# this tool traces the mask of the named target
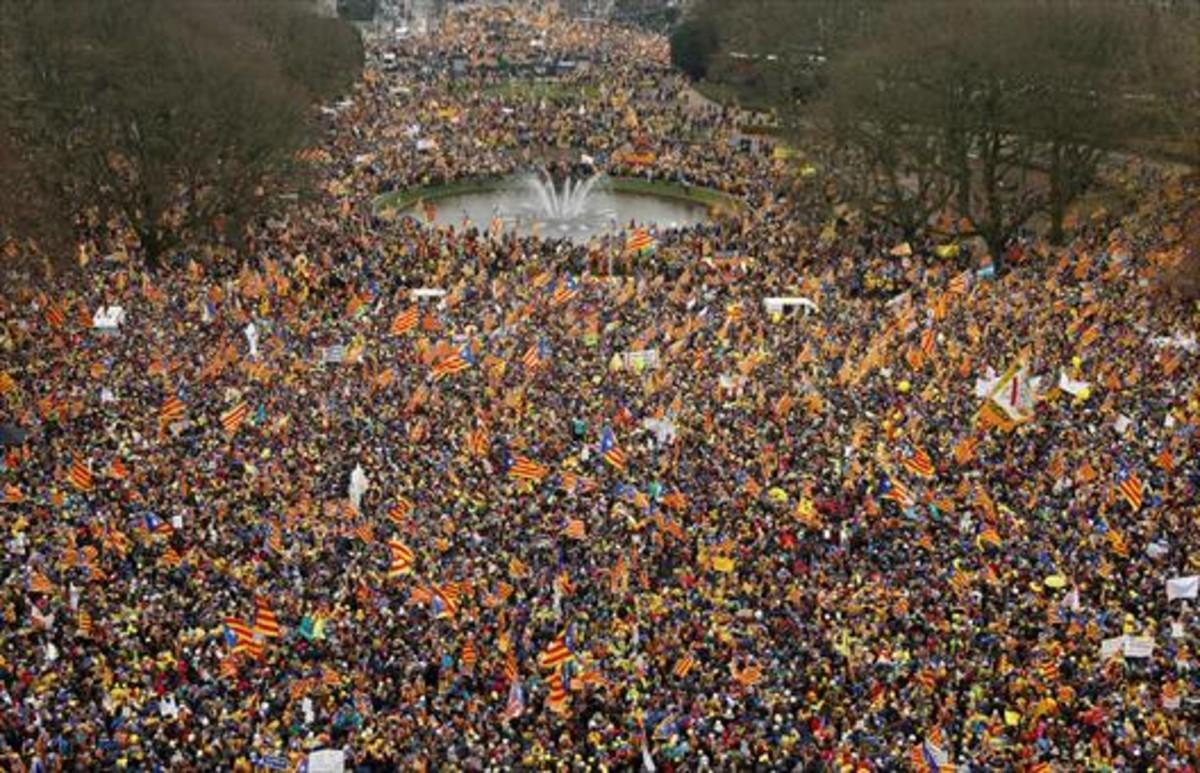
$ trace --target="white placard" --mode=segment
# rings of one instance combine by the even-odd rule
[[[308,757],[308,773],[344,773],[345,765],[345,754],[343,750],[322,749],[311,752]]]
[[[768,297],[763,299],[764,308],[767,314],[771,315],[784,312],[791,309],[803,309],[806,314],[814,312],[819,312],[819,307],[811,300],[805,297]]]
[[[126,317],[126,313],[122,306],[106,306],[97,310],[93,316],[92,320],[94,328],[102,330],[115,331],[122,325]]]
[[[1148,658],[1152,656],[1155,645],[1153,638],[1146,636],[1126,636],[1123,648],[1123,654],[1128,658]]]
[[[1168,600],[1183,599],[1196,599],[1200,590],[1200,575],[1193,575],[1168,579],[1166,582],[1166,589]]]
[[[1122,636],[1117,636],[1102,641],[1100,649],[1100,659],[1106,661],[1121,653],[1123,648],[1124,642],[1126,637]]]

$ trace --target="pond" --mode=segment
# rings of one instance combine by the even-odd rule
[[[607,178],[600,176],[580,180],[568,179],[556,182],[544,174],[511,178],[486,190],[471,191],[438,198],[432,204],[433,223],[459,227],[466,221],[481,229],[498,227],[525,235],[536,233],[544,238],[563,238],[578,242],[585,242],[596,236],[618,232],[631,226],[655,226],[661,229],[681,228],[704,221],[709,210],[705,204],[678,196],[668,196],[622,190]],[[423,219],[428,214],[414,206],[405,213]]]

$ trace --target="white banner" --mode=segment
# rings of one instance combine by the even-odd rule
[[[307,762],[307,773],[343,773],[345,768],[345,754],[343,750],[327,749],[323,749],[310,752]]]
[[[764,309],[768,315],[779,313],[783,313],[789,310],[798,308],[803,309],[806,313],[819,312],[818,306],[811,299],[804,297],[768,297],[763,299]]]
[[[1124,635],[1103,640],[1100,649],[1100,654],[1101,660],[1106,661],[1121,653],[1125,639]]]
[[[1148,658],[1152,656],[1155,645],[1153,638],[1145,636],[1126,636],[1123,648],[1123,654],[1128,658]]]
[[[1166,589],[1168,600],[1183,599],[1196,599],[1200,590],[1200,575],[1193,575],[1168,579],[1166,582]]]
[[[1089,390],[1090,386],[1089,382],[1074,379],[1069,376],[1065,370],[1061,371],[1058,385],[1059,389],[1073,396],[1077,397]]]
[[[97,329],[106,330],[116,330],[125,321],[126,313],[122,306],[109,306],[102,307],[95,312],[92,319],[93,327]]]

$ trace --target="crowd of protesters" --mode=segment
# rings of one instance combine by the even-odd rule
[[[1166,581],[1200,572],[1196,310],[1161,294],[1161,278],[1181,256],[1185,182],[1156,178],[1127,216],[1081,218],[1065,247],[1023,238],[993,262],[966,246],[920,243],[802,204],[794,163],[738,137],[738,114],[688,102],[660,39],[636,31],[495,9],[451,16],[434,34],[375,45],[368,74],[330,120],[326,142],[304,154],[319,176],[321,194],[260,225],[238,249],[196,246],[152,271],[118,229],[93,228],[82,271],[6,289],[0,307],[0,388],[5,446],[0,481],[5,553],[0,575],[0,756],[6,768],[215,770],[301,764],[314,749],[341,749],[353,769],[734,769],[1193,770],[1200,755],[1193,597],[1167,598]],[[608,172],[717,188],[742,203],[696,227],[648,232],[650,247],[631,255],[626,234],[578,245],[376,212],[380,192],[527,170],[552,154]],[[513,88],[519,62],[561,62],[550,90]],[[797,311],[764,307],[767,297],[804,298]],[[120,307],[120,323],[97,329],[95,313]],[[1004,396],[987,391],[988,373],[1003,376]]]

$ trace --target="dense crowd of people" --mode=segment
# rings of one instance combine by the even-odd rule
[[[241,249],[195,246],[152,271],[118,230],[94,227],[83,270],[5,289],[0,307],[4,552],[0,578],[0,755],[7,768],[219,770],[299,766],[314,749],[342,750],[353,769],[732,769],[1193,770],[1200,755],[1193,585],[1200,561],[1196,309],[1161,294],[1159,279],[1181,256],[1184,183],[1163,177],[1145,186],[1138,211],[1081,221],[1064,248],[1022,238],[996,262],[902,238],[849,215],[833,219],[802,193],[829,170],[802,178],[769,147],[737,141],[739,114],[686,99],[661,39],[632,30],[493,9],[451,16],[432,35],[374,44],[367,75],[331,121],[326,142],[306,153],[322,192],[259,226]],[[550,153],[589,155],[600,170],[722,189],[744,204],[694,227],[650,232],[657,249],[632,257],[622,236],[574,244],[376,213],[380,192],[532,168]],[[556,75],[554,92],[516,89],[507,63],[537,59],[589,62]],[[766,297],[804,298],[801,310],[764,308]],[[116,327],[95,328],[97,311],[122,308]]]

